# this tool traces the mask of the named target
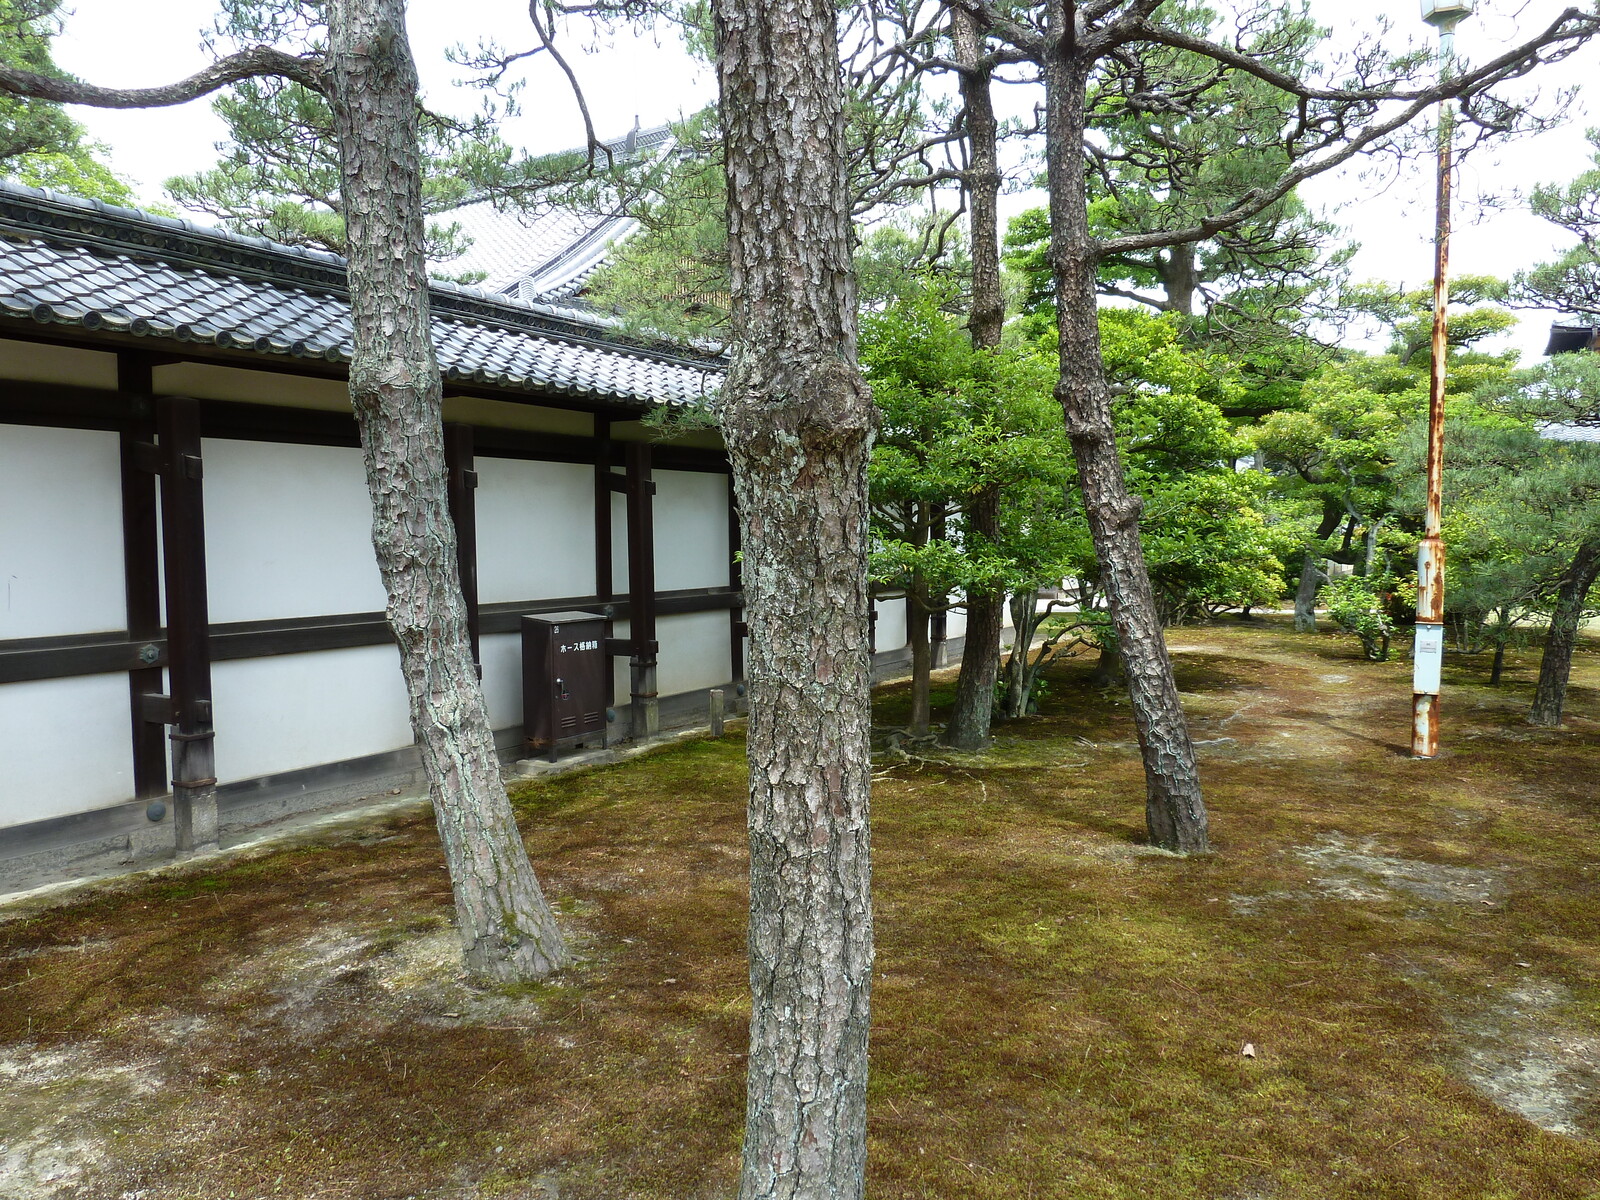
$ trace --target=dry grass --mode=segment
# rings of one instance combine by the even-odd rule
[[[1600,1197],[1600,797],[1600,653],[1581,654],[1569,727],[1556,733],[1523,725],[1533,659],[1518,659],[1506,688],[1486,688],[1480,663],[1454,660],[1443,757],[1430,764],[1407,760],[1408,663],[1365,664],[1350,643],[1261,622],[1175,631],[1171,640],[1201,750],[1219,854],[1186,861],[1141,849],[1142,785],[1127,706],[1088,688],[1085,665],[1059,669],[1042,716],[1004,730],[993,751],[897,767],[875,791],[879,952],[874,1015],[870,1192],[876,1197],[1259,1199]],[[555,983],[511,993],[474,993],[456,978],[446,882],[428,819],[389,819],[360,838],[258,854],[243,863],[97,888],[68,903],[0,923],[0,1196],[220,1200],[224,1197],[694,1198],[732,1196],[742,1107],[744,1018],[742,745],[696,742],[624,765],[526,787],[516,795],[535,862],[584,948],[584,962]],[[904,695],[891,689],[879,720],[893,720]]]

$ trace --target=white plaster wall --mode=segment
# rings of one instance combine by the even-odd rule
[[[483,672],[482,684],[492,729],[502,729],[520,725],[523,719],[521,685],[521,633],[486,636],[480,640],[480,660]]]
[[[0,828],[106,807],[129,800],[134,792],[127,675],[117,674],[0,684]]]
[[[216,663],[212,669],[218,779],[224,783],[393,750],[412,744],[407,702],[396,647],[384,645]]]
[[[479,478],[476,500],[479,600],[484,604],[593,594],[595,587],[594,528],[594,468],[588,465],[529,461],[479,456],[475,463]]]
[[[653,473],[656,484],[655,507],[655,557],[657,589],[664,591],[727,586],[730,579],[728,476],[705,472],[659,471]]]
[[[951,610],[946,616],[946,636],[950,639],[964,637],[967,624],[967,618],[965,610]]]
[[[874,601],[874,609],[877,615],[874,645],[877,652],[891,651],[904,647],[907,643],[906,616],[906,602],[903,598]]]
[[[211,622],[218,623],[384,610],[387,600],[371,544],[371,511],[360,450],[352,447],[307,446],[207,438],[203,444],[207,567]]]
[[[725,684],[731,679],[730,631],[728,612],[722,611],[669,616],[657,619],[657,637],[660,645],[657,688],[662,697]]]
[[[629,703],[630,695],[630,680],[629,661],[626,655],[613,657],[613,696],[616,705],[620,706]],[[612,637],[625,640],[631,633],[631,623],[626,620],[613,621]],[[658,641],[660,637],[661,622],[658,618]],[[658,676],[658,694],[661,692]]]
[[[612,497],[612,561],[613,587],[616,594],[626,595],[629,585],[626,500],[625,494],[613,492]]]
[[[0,425],[0,640],[118,630],[126,627],[118,437],[110,432]]]
[[[117,385],[116,357],[114,353],[0,339],[0,378],[22,381],[63,384],[103,389],[114,389]]]

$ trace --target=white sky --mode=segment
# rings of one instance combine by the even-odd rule
[[[1583,129],[1600,121],[1581,97],[1566,127],[1469,160],[1462,169],[1453,265],[1456,271],[1504,275],[1550,257],[1565,244],[1561,232],[1512,205],[1485,212],[1469,201],[1479,195],[1508,197],[1537,183],[1568,179],[1589,165]],[[198,33],[213,20],[214,0],[69,0],[72,13],[56,48],[57,62],[83,79],[105,85],[137,86],[171,81],[207,64]],[[646,127],[694,111],[714,97],[715,79],[684,54],[671,31],[656,37],[624,31],[595,43],[572,42],[565,48],[582,81],[600,135],[623,133],[638,116]],[[1323,178],[1304,189],[1304,198],[1346,227],[1363,248],[1354,265],[1354,276],[1424,286],[1430,278],[1433,211],[1431,167],[1425,164],[1380,186],[1351,169]],[[170,109],[125,112],[79,109],[74,114],[111,150],[110,161],[145,201],[163,201],[162,180],[210,166],[224,131],[205,101]],[[445,46],[490,35],[506,46],[528,46],[526,6],[516,0],[413,0],[408,23],[429,101],[445,109],[467,110],[473,102],[450,103],[451,83],[463,73],[443,60]],[[581,143],[581,125],[574,102],[547,57],[532,60],[520,115],[503,128],[507,141],[537,153]],[[1482,61],[1552,20],[1566,0],[1480,0],[1478,13],[1460,28],[1457,51],[1467,60]],[[1313,13],[1332,29],[1336,46],[1375,29],[1382,14],[1390,15],[1397,40],[1432,45],[1435,35],[1419,20],[1417,0],[1313,0]],[[1600,47],[1589,47],[1551,73],[1546,89],[1582,84],[1600,63]],[[1509,339],[1529,360],[1542,349],[1549,317],[1530,313]]]

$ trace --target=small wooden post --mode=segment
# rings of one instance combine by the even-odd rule
[[[725,712],[724,690],[720,689],[710,689],[709,694],[709,724],[711,737],[721,738],[724,734]]]

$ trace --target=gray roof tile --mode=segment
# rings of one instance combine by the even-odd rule
[[[351,331],[342,259],[324,252],[291,247],[0,181],[0,313],[46,323],[124,329],[141,336],[200,341],[274,354],[349,360]],[[529,302],[438,282],[432,289],[434,333],[441,369],[451,379],[475,379],[526,392],[554,391],[609,402],[698,406],[715,393],[721,381],[722,362],[687,352],[623,343],[609,320],[578,310]]]

